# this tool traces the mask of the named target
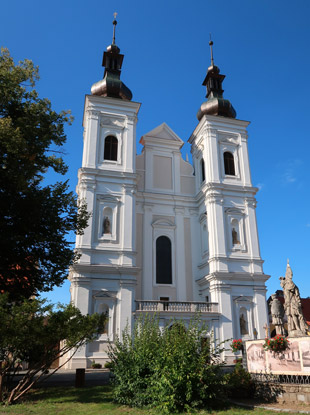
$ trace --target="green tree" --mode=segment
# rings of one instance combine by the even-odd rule
[[[85,203],[80,203],[78,210],[76,196],[68,190],[68,181],[60,181],[53,185],[43,185],[44,175],[49,168],[62,175],[66,174],[67,168],[62,157],[61,148],[66,141],[64,125],[73,121],[69,111],[56,112],[52,110],[50,100],[40,98],[34,87],[39,78],[38,70],[29,59],[15,64],[7,49],[2,49],[0,56],[0,229],[1,233],[0,244],[0,292],[9,292],[13,298],[26,297],[39,291],[50,291],[54,285],[60,286],[67,275],[67,268],[76,260],[77,255],[67,237],[70,232],[82,233],[87,224],[88,216]]]
[[[114,375],[114,398],[116,402],[139,407],[146,406],[157,407],[163,413],[168,413],[192,409],[210,405],[223,397],[224,385],[224,378],[220,366],[220,356],[222,349],[219,344],[216,348],[206,336],[207,328],[198,316],[186,326],[183,321],[175,321],[161,330],[158,323],[158,319],[147,316],[137,321],[132,336],[126,329],[122,334],[122,340],[116,339],[115,344],[110,346],[109,356],[112,362],[111,369]]]
[[[38,382],[45,379],[56,371],[69,360],[80,346],[95,339],[103,330],[107,316],[103,314],[82,315],[80,311],[71,304],[64,306],[60,306],[54,311],[53,306],[45,304],[44,300],[36,299],[28,299],[10,304],[8,294],[0,294],[0,400],[10,404],[16,402]],[[21,362],[29,366],[18,382],[12,382],[20,367]],[[60,367],[59,363],[48,374],[48,369],[59,359],[63,359]]]

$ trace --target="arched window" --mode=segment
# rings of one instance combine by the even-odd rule
[[[172,268],[171,247],[171,242],[169,238],[165,236],[160,236],[156,241],[156,284],[172,284]]]
[[[118,141],[116,137],[112,136],[108,136],[105,138],[104,151],[104,160],[108,160],[117,161],[118,143]]]
[[[232,153],[228,152],[224,152],[224,162],[225,174],[230,175],[235,175],[234,157]]]
[[[205,165],[203,157],[200,162],[201,166],[201,182],[204,182],[205,180]]]

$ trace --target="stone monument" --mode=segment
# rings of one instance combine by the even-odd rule
[[[298,288],[292,280],[293,273],[290,266],[288,260],[285,277],[280,277],[280,283],[283,290],[285,303],[284,304],[284,309],[287,316],[288,324],[288,337],[294,337],[307,336],[309,329],[302,312],[301,302],[299,290]]]
[[[284,308],[280,301],[278,299],[276,294],[272,294],[271,297],[270,308],[272,319],[272,323],[275,327],[276,334],[285,335],[284,322],[283,318],[284,316]]]

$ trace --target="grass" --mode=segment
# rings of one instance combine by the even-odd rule
[[[108,386],[95,386],[97,387],[79,388],[58,388],[38,389],[27,396],[23,402],[9,407],[0,406],[0,415],[8,414],[23,415],[33,414],[52,415],[100,415],[135,415],[161,415],[157,410],[146,410],[117,405],[112,401],[112,388]],[[259,409],[249,409],[234,407],[232,406],[225,409],[209,411],[206,410],[198,412],[199,415],[244,415],[248,414],[259,415],[277,414],[275,412]],[[290,415],[295,415],[291,412]]]

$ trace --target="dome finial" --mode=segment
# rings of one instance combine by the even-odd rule
[[[213,49],[212,46],[213,46],[213,42],[211,38],[211,32],[210,34],[210,41],[209,41],[211,56],[211,66],[214,66]]]
[[[102,67],[105,67],[104,78],[98,82],[92,85],[91,91],[92,95],[96,95],[104,97],[108,97],[126,100],[132,100],[132,94],[128,87],[120,80],[121,71],[124,55],[120,53],[120,49],[115,43],[115,31],[117,23],[116,18],[117,14],[115,11],[114,15],[113,26],[113,35],[112,44],[108,46],[106,50],[103,55]]]
[[[211,66],[208,67],[207,74],[202,84],[207,87],[207,94],[206,96],[207,100],[200,107],[198,111],[197,116],[198,120],[200,121],[204,115],[211,115],[222,116],[232,118],[236,118],[236,112],[229,100],[223,98],[223,94],[222,83],[225,77],[225,76],[220,73],[220,68],[214,65],[213,48],[212,49],[213,43],[210,33],[210,41],[209,41],[211,56]]]
[[[114,14],[113,27],[114,25],[113,30],[113,34],[112,45],[115,45],[115,33],[117,22],[116,20],[117,12],[114,12],[113,16]]]

